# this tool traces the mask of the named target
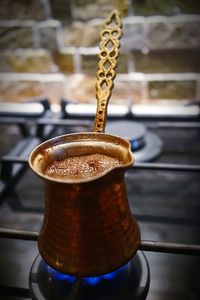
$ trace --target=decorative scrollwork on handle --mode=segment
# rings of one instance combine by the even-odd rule
[[[108,102],[111,96],[113,87],[114,86],[113,82],[116,75],[115,69],[117,65],[117,59],[119,55],[119,49],[120,45],[119,40],[121,37],[121,29],[122,25],[120,16],[118,11],[114,10],[105,21],[103,25],[103,29],[100,34],[100,46],[99,44],[100,50],[99,57],[100,59],[98,65],[97,78],[96,89],[97,107],[94,126],[94,132],[104,132],[107,114],[107,108]]]

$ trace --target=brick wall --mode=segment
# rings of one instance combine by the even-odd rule
[[[112,102],[142,103],[159,101],[163,103],[169,102],[173,103],[178,101],[184,103],[198,100],[200,89],[200,63],[198,58],[200,50],[200,7],[199,2],[194,0],[190,1],[171,0],[165,1],[153,0],[134,1],[128,0],[120,1],[114,0],[110,1],[98,0],[93,1],[69,0],[2,0],[0,16],[0,101],[23,101],[34,97],[47,96],[54,102],[59,102],[60,97],[67,97],[75,101],[88,102],[95,102],[95,77],[98,59],[98,52],[99,34],[102,27],[103,19],[111,9],[117,7],[123,14],[123,37],[121,41],[120,55],[115,86],[111,100]]]

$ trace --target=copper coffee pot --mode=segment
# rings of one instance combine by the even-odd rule
[[[48,265],[61,272],[79,277],[95,276],[111,272],[129,261],[135,255],[140,243],[140,230],[130,210],[127,199],[126,187],[124,179],[124,173],[133,163],[133,157],[128,140],[104,133],[107,103],[110,96],[115,74],[114,70],[118,53],[121,22],[118,14],[115,10],[106,21],[101,36],[100,50],[101,49],[97,86],[96,88],[98,104],[94,128],[94,132],[63,135],[46,141],[35,148],[30,155],[29,164],[33,171],[43,179],[45,192],[45,203],[44,218],[38,241],[39,252]],[[71,180],[64,178],[55,178],[46,175],[46,170],[49,165],[56,160],[61,160],[67,158],[65,157],[99,153],[119,159],[123,164],[111,168],[91,178]],[[114,18],[115,23],[114,27],[110,25]],[[111,40],[111,48],[106,48]]]

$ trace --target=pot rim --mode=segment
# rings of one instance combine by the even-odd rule
[[[119,136],[105,133],[91,132],[80,132],[78,133],[74,133],[66,134],[54,137],[45,141],[41,143],[33,149],[29,155],[28,160],[29,167],[31,168],[33,172],[43,179],[47,180],[48,181],[60,183],[71,184],[85,183],[92,182],[101,178],[115,170],[119,169],[120,170],[125,170],[127,169],[134,164],[134,159],[133,154],[131,150],[131,146],[130,142],[126,139]],[[93,140],[97,142],[100,141],[106,142],[105,140],[101,140],[97,138],[99,136],[103,136],[107,138],[111,138],[117,139],[123,143],[127,148],[126,150],[128,155],[130,156],[130,160],[128,163],[124,163],[123,165],[116,166],[106,170],[98,175],[90,177],[86,179],[71,179],[50,177],[50,176],[46,175],[41,171],[40,171],[35,167],[34,162],[37,156],[41,153],[42,147],[46,146],[50,146],[49,147],[61,144],[65,144],[62,142],[65,137],[74,137],[72,136],[76,137],[80,136],[80,139],[76,141],[81,141],[81,138],[82,137],[86,137],[82,141],[90,141],[89,137],[93,136],[94,137],[96,136],[96,139]],[[112,142],[114,146],[114,143],[117,147],[117,143]],[[45,147],[43,150],[44,151]],[[42,159],[42,154],[41,157]]]

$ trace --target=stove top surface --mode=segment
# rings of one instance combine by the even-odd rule
[[[200,243],[199,231],[200,227],[200,221],[199,217],[200,207],[199,201],[200,197],[199,172],[184,171],[174,168],[169,169],[157,168],[141,168],[136,160],[136,166],[126,172],[126,179],[129,204],[141,228],[142,239],[149,240],[183,243]],[[147,252],[145,254],[149,263],[151,276],[149,293],[147,299],[161,300],[170,299],[199,299],[200,289],[200,258],[193,256]],[[10,187],[1,200],[0,213],[0,227],[25,230],[39,231],[43,220],[44,199],[42,183],[30,170],[26,170],[17,183]],[[1,274],[0,279],[0,299],[8,300],[19,299],[30,299],[29,285],[28,280],[31,266],[38,253],[37,242],[1,238],[0,257]],[[195,127],[179,126],[172,127],[168,122],[144,122],[146,130],[157,136],[162,144],[162,153],[147,165],[189,165],[196,166],[200,165],[200,129]],[[22,138],[19,128],[14,125],[2,124],[1,129],[0,145],[1,158],[5,156]],[[75,122],[75,126],[57,126],[51,135],[54,136],[79,130],[83,131],[87,127]],[[36,138],[35,143],[40,142],[41,138]],[[1,179],[1,188],[5,184]],[[24,141],[30,137],[23,137]],[[1,163],[1,171],[3,167]]]

